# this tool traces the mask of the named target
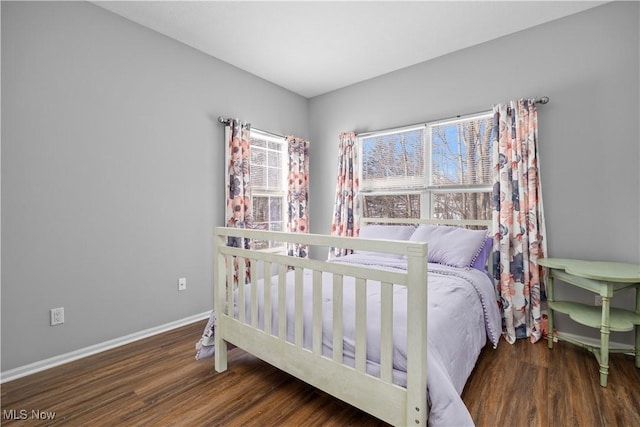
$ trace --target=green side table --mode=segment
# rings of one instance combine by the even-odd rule
[[[555,258],[538,259],[538,264],[546,268],[548,272],[547,292],[549,311],[548,315],[549,329],[548,347],[552,349],[554,336],[585,348],[594,354],[600,366],[600,386],[607,387],[609,353],[620,352],[635,354],[635,365],[640,369],[640,264],[609,262],[596,262]],[[553,311],[568,314],[572,320],[587,326],[600,329],[600,346],[593,346],[573,337],[567,336],[561,333],[553,334]],[[555,279],[590,291],[600,295],[602,299],[602,307],[567,301],[556,301],[554,297],[554,283]],[[611,307],[609,302],[615,293],[635,287],[636,299],[635,312]],[[631,331],[635,329],[635,348],[610,348],[609,343],[610,331]]]

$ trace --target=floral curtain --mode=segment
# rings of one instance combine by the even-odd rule
[[[308,148],[309,142],[303,139],[291,136],[285,137],[288,147],[288,157],[289,161],[287,183],[288,181],[287,201],[287,212],[288,212],[286,228],[288,232],[309,233],[308,193],[309,191],[309,153]],[[287,244],[287,251],[289,255],[306,258],[308,255],[308,245],[296,244]]]
[[[359,190],[359,172],[358,153],[356,145],[356,136],[354,132],[347,132],[340,135],[338,146],[338,169],[337,173],[334,212],[331,228],[331,235],[344,236],[358,236],[359,230],[359,224],[360,208],[357,195]],[[349,251],[342,248],[332,248],[330,251],[330,256],[339,256],[346,255]]]
[[[542,335],[542,318],[541,311],[542,289],[541,283],[542,269],[537,263],[538,258],[542,258],[546,252],[545,231],[539,169],[537,138],[537,112],[534,100],[521,100],[495,106],[493,123],[494,151],[493,161],[494,171],[493,187],[494,273],[499,293],[505,337],[509,343],[514,343],[517,338],[529,337],[532,343],[538,341]]]
[[[250,155],[251,149],[250,124],[232,118],[226,129],[226,135],[228,147],[228,185],[226,191],[226,227],[251,228],[252,218],[250,175]],[[250,249],[251,245],[250,239],[238,237],[228,237],[227,246]],[[245,258],[245,273],[246,281],[250,276],[250,261]],[[238,269],[236,264],[236,282]]]

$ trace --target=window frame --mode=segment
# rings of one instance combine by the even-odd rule
[[[259,197],[274,198],[278,197],[281,199],[280,208],[280,212],[281,224],[280,231],[286,231],[287,215],[287,178],[288,174],[287,159],[287,145],[285,137],[276,135],[262,130],[250,128],[251,149],[254,150],[254,140],[258,139],[278,144],[280,145],[281,174],[280,178],[282,184],[278,190],[266,189],[256,190],[252,183],[251,192],[251,199],[252,215],[255,224],[255,209],[254,198]],[[261,251],[268,252],[282,252],[286,251],[286,247],[278,242],[269,241],[267,248],[258,249]],[[267,226],[266,230],[271,230],[271,225],[277,221],[271,221],[271,216],[269,211],[266,222]],[[265,168],[266,172],[270,167],[267,161]],[[250,165],[251,171],[254,164],[250,159]],[[265,150],[276,151],[266,146]],[[261,146],[256,148],[263,149]],[[264,223],[264,220],[259,223]]]
[[[453,184],[447,185],[433,184],[433,167],[432,163],[433,137],[432,129],[437,126],[448,125],[478,119],[491,119],[494,113],[490,110],[482,112],[448,118],[416,125],[406,126],[365,133],[356,136],[359,159],[359,177],[360,187],[357,197],[359,197],[364,216],[365,204],[365,196],[395,196],[411,194],[420,194],[420,219],[438,219],[434,216],[435,196],[439,194],[484,193],[492,193],[492,183],[482,184]],[[366,188],[364,176],[364,140],[373,137],[378,137],[422,129],[423,157],[423,186],[409,189],[403,191],[395,188],[383,189],[377,188],[373,190]]]

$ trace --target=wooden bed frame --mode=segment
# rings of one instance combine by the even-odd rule
[[[235,345],[276,367],[392,425],[426,425],[428,417],[427,390],[427,267],[428,243],[365,239],[217,227],[215,233],[214,262],[214,303],[217,320],[215,339],[215,370],[222,373],[227,367],[227,343]],[[228,236],[319,246],[327,249],[334,247],[407,255],[407,271],[386,271],[345,264],[286,256],[281,254],[235,248],[226,246]],[[258,328],[257,280],[259,276],[264,277],[265,290],[278,285],[278,315],[281,320],[285,317],[285,274],[291,269],[295,270],[295,339],[293,343],[286,340],[286,322],[278,322],[278,334],[273,336],[270,316],[265,316],[263,329]],[[393,383],[392,338],[393,300],[392,284],[407,286],[407,387],[401,387]],[[380,378],[366,373],[366,293],[367,279],[382,282]],[[355,368],[343,363],[342,296],[343,279],[346,275],[356,278],[356,317]],[[333,274],[334,309],[333,314],[333,356],[328,358],[322,354],[322,317],[321,278],[323,271]],[[303,347],[302,283],[304,270],[313,271],[312,349]],[[251,259],[251,279],[248,286],[238,286],[238,316],[234,317],[234,268],[234,256],[238,265],[244,266],[244,259]],[[366,219],[361,223],[435,223],[443,225],[466,225],[489,226],[487,221],[438,221],[428,220]],[[272,312],[271,292],[264,292],[265,312]],[[250,323],[245,316],[245,300],[248,296],[251,306]],[[245,283],[244,267],[240,269],[235,283]],[[279,272],[273,278],[271,271]],[[258,264],[264,267],[259,272]]]

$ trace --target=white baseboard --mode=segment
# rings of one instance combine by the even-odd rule
[[[165,332],[208,318],[211,312],[208,311],[159,326],[100,343],[50,358],[12,369],[0,373],[0,384],[4,383],[54,367],[127,344]]]

